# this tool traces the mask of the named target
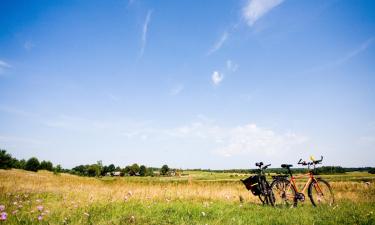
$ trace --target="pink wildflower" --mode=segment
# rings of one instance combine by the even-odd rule
[[[5,221],[7,219],[7,215],[9,215],[5,212],[1,212],[0,217],[0,221]]]
[[[37,219],[40,221],[44,218],[43,217],[42,215],[39,215]]]
[[[38,211],[43,211],[43,207],[44,208],[42,205],[38,205],[40,206],[37,206]]]
[[[12,211],[12,214],[15,215],[18,211],[19,210],[16,210]]]
[[[4,205],[0,205],[0,212],[4,211],[5,210],[5,206]]]

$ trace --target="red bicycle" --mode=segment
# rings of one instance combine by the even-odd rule
[[[302,159],[299,160],[298,164],[305,166],[308,166],[308,173],[302,175],[294,176],[291,170],[292,165],[286,164],[282,164],[281,167],[287,169],[290,179],[288,179],[288,176],[274,176],[273,178],[274,180],[271,185],[271,188],[274,195],[274,204],[276,205],[297,206],[298,201],[303,202],[305,201],[305,196],[306,190],[308,195],[313,206],[321,205],[324,204],[333,205],[334,201],[334,195],[331,187],[328,182],[318,177],[315,177],[314,174],[315,168],[317,164],[321,164],[323,157],[319,160],[315,160],[312,156],[311,158],[311,162],[302,161]],[[303,177],[307,177],[308,178],[301,191],[299,191],[295,180]]]

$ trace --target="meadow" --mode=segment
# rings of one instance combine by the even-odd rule
[[[196,171],[184,171],[184,175],[180,177],[107,177],[97,178],[81,177],[64,173],[56,174],[46,171],[32,172],[21,170],[13,169],[11,170],[0,170],[0,210],[7,213],[6,220],[0,221],[0,224],[375,224],[375,189],[374,185],[375,175],[363,172],[356,172],[337,175],[322,175],[325,179],[330,181],[335,194],[335,202],[334,206],[313,207],[308,199],[294,208],[277,208],[261,205],[259,200],[245,189],[240,179],[249,176],[244,174],[215,173]]]

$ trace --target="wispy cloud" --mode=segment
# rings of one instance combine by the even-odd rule
[[[363,42],[356,48],[348,52],[343,56],[325,64],[307,70],[307,72],[316,72],[321,71],[327,69],[336,67],[346,63],[361,53],[367,50],[371,45],[374,42],[375,38],[373,37],[370,38]]]
[[[224,75],[218,71],[214,71],[212,74],[211,78],[212,82],[215,86],[219,85],[223,80],[224,79]]]
[[[349,52],[343,57],[339,59],[334,62],[335,65],[339,65],[344,63],[348,61],[356,56],[362,52],[368,49],[373,42],[374,41],[374,37],[372,37],[363,42],[360,46],[353,50]]]
[[[282,133],[277,133],[269,129],[261,128],[254,124],[247,124],[247,125],[235,127],[227,131],[226,145],[217,149],[217,152],[222,155],[228,157],[236,155],[249,155],[253,153],[257,153],[261,152],[267,155],[273,155],[284,154],[289,151],[293,150],[295,147],[305,143],[309,138],[290,132]]]
[[[4,112],[9,114],[17,116],[30,117],[36,117],[39,115],[29,112],[25,111],[21,109],[15,108],[11,106],[4,105],[0,105],[0,112]]]
[[[249,0],[243,9],[243,17],[248,25],[253,26],[260,18],[266,14],[271,10],[282,3],[285,0]]]
[[[175,86],[170,90],[170,95],[174,96],[180,94],[184,89],[184,85],[180,84]]]
[[[108,93],[107,95],[110,100],[116,102],[120,101],[121,99],[119,96],[112,93]]]
[[[29,51],[30,50],[34,48],[35,46],[35,44],[31,41],[25,41],[23,46],[25,50]]]
[[[4,73],[6,69],[10,68],[11,66],[11,65],[2,60],[0,60],[0,75]]]
[[[207,55],[209,55],[217,51],[221,48],[228,38],[229,37],[229,33],[226,31],[225,31],[216,42],[208,52]]]
[[[189,124],[167,129],[150,128],[138,130],[134,130],[130,133],[123,134],[128,138],[135,139],[142,139],[145,137],[162,140],[181,139],[187,139],[191,140],[198,139],[213,143],[216,147],[207,150],[221,156],[228,157],[240,155],[263,154],[266,156],[273,156],[285,154],[287,152],[293,151],[302,145],[307,143],[309,139],[305,136],[288,131],[286,132],[276,132],[270,129],[260,127],[252,123],[231,127],[225,127],[217,125],[212,122],[197,121]]]
[[[226,63],[226,67],[228,71],[232,72],[236,72],[238,68],[238,64],[237,64],[231,60],[227,60]]]
[[[145,21],[144,20],[142,31],[142,35],[141,39],[142,43],[140,51],[140,53],[139,57],[142,57],[144,53],[147,42],[147,36],[149,24],[151,20],[151,16],[153,11],[152,10],[148,10]]]

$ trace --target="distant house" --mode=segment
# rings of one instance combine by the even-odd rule
[[[121,176],[121,172],[119,171],[115,171],[111,174],[113,174],[113,176]]]

